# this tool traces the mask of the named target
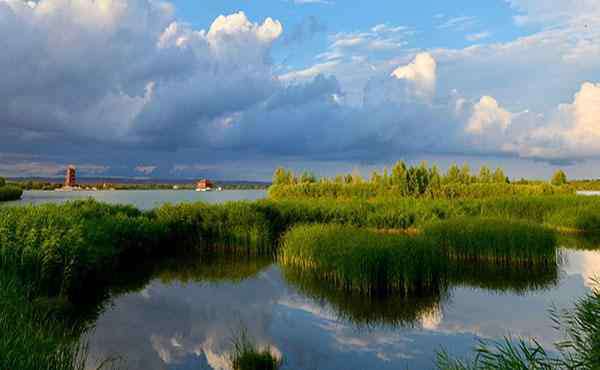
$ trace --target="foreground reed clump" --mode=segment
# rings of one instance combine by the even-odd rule
[[[4,186],[0,186],[0,202],[9,201],[11,201],[21,199],[23,192],[23,190],[19,187],[10,185],[6,185]]]
[[[504,341],[483,341],[476,349],[476,354],[474,360],[466,361],[453,358],[443,351],[438,354],[437,366],[441,370],[475,370],[512,369],[535,370],[539,369],[548,370],[569,370],[573,369],[590,370],[600,369],[600,291],[597,287],[590,293],[576,302],[572,310],[552,313],[553,319],[557,324],[557,328],[565,335],[565,339],[555,344],[554,351],[549,352],[536,341],[523,339],[515,340],[506,337]]]
[[[242,330],[232,341],[233,347],[233,351],[230,356],[231,365],[233,370],[278,370],[282,365],[282,361],[272,354],[270,348],[259,348],[253,341],[248,334],[246,330]]]
[[[461,217],[433,223],[423,228],[423,235],[448,255],[450,259],[462,261],[486,261],[503,264],[519,264],[532,265],[540,263],[556,263],[556,249],[557,239],[554,231],[532,222],[490,218],[465,218]]]
[[[52,316],[48,311],[37,307],[27,300],[28,291],[21,283],[9,275],[0,272],[0,369],[39,370],[83,370],[86,350],[84,345],[79,344],[79,329],[71,327],[57,318]]]
[[[301,268],[318,274],[340,288],[368,295],[387,295],[392,293],[407,296],[440,290],[446,264],[442,255],[436,251],[428,241],[422,238],[399,235],[387,235],[351,226],[317,224],[298,226],[292,229],[284,236],[279,261],[286,266]]]

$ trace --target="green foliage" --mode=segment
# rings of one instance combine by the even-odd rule
[[[232,341],[233,349],[230,359],[233,370],[276,370],[280,368],[282,364],[282,361],[278,359],[271,353],[270,348],[265,348],[261,349],[257,347],[249,336],[246,330],[242,330]]]
[[[20,199],[22,197],[23,191],[21,188],[15,186],[9,185],[7,186],[0,186],[0,202],[7,201],[11,201]]]
[[[6,185],[6,181],[5,178],[1,177],[0,178],[0,188]]]
[[[50,317],[48,312],[33,305],[28,299],[28,290],[15,279],[4,273],[0,273],[0,369],[39,370],[66,370],[85,369],[84,361],[86,352],[85,346],[79,344],[79,331],[60,321],[55,317]]]
[[[567,182],[567,177],[564,171],[560,170],[557,170],[553,175],[551,180],[551,184],[557,186],[559,186],[566,185],[568,181]]]
[[[281,263],[285,266],[302,269],[321,277],[339,288],[368,295],[386,295],[392,292],[400,296],[437,291],[456,275],[461,282],[468,282],[469,278],[461,280],[461,269],[473,268],[473,275],[490,270],[488,274],[517,270],[514,265],[547,273],[543,278],[555,283],[557,276],[556,238],[551,230],[530,222],[489,219],[457,218],[431,224],[425,227],[420,235],[414,236],[381,233],[352,226],[315,224],[296,226],[284,235],[279,256]],[[515,272],[518,277],[523,279],[525,286],[529,286],[533,277],[520,271]],[[499,284],[492,279],[482,280],[482,284]],[[512,287],[511,281],[506,281],[503,286]],[[546,280],[532,284],[545,285]],[[469,279],[478,281],[478,276]]]
[[[399,296],[405,296],[440,290],[440,274],[444,266],[444,262],[437,251],[423,239],[400,235],[386,235],[350,226],[322,225],[298,226],[292,229],[284,236],[279,257],[281,263],[286,266],[304,269],[317,274],[335,286],[344,290],[355,291],[365,295],[386,296],[393,293]]]
[[[454,164],[450,167],[444,176],[436,166],[428,167],[424,161],[419,166],[407,166],[404,162],[400,161],[393,166],[390,176],[385,168],[383,175],[375,171],[368,181],[364,181],[356,170],[351,174],[330,179],[323,178],[318,181],[311,175],[304,174],[298,181],[290,171],[280,168],[275,172],[273,185],[269,189],[269,197],[273,199],[298,198],[325,198],[348,199],[361,198],[365,199],[380,198],[388,199],[393,198],[411,197],[445,199],[466,198],[478,198],[510,196],[546,195],[569,194],[574,191],[566,186],[556,186],[545,183],[510,184],[502,169],[498,168],[493,174],[487,166],[482,166],[477,176],[472,175],[469,166],[465,164],[461,168]]]
[[[471,262],[488,261],[503,264],[528,264],[547,263],[556,264],[556,237],[553,231],[547,228],[531,222],[491,218],[466,218],[460,217],[430,224],[423,228],[423,235],[444,251],[451,259]]]

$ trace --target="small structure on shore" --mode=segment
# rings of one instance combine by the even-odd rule
[[[200,192],[210,191],[214,189],[214,183],[211,181],[207,179],[203,179],[199,181],[198,181],[196,185],[196,191],[202,191]]]
[[[66,172],[64,187],[68,188],[69,187],[73,188],[77,186],[76,183],[76,167],[73,165],[69,165]]]
[[[64,184],[62,188],[56,189],[56,191],[66,191],[83,190],[77,185],[76,178],[76,167],[73,165],[69,165],[66,171],[65,180]]]

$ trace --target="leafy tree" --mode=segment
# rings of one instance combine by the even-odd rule
[[[508,178],[504,173],[502,169],[498,167],[495,171],[493,177],[495,183],[509,183]]]
[[[484,165],[480,169],[478,178],[478,182],[485,183],[489,183],[493,182],[493,176],[491,171],[490,168]]]
[[[463,184],[470,184],[472,181],[472,177],[470,173],[470,167],[466,163],[461,167],[459,175],[459,182]]]
[[[6,185],[6,180],[2,177],[0,177],[0,187],[2,187]]]
[[[551,184],[557,186],[566,185],[568,181],[567,182],[567,177],[565,172],[560,169],[556,171],[552,177],[551,182]]]
[[[273,185],[289,185],[293,184],[293,174],[289,171],[288,171],[281,167],[280,167],[275,170],[273,177]]]
[[[301,176],[300,179],[300,183],[316,183],[317,181],[316,177],[313,173],[308,171],[304,171]]]
[[[455,183],[460,182],[460,171],[459,167],[455,164],[452,164],[448,169],[445,179],[446,184],[447,183]]]

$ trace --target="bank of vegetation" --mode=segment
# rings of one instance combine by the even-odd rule
[[[436,166],[429,166],[424,162],[417,166],[409,166],[400,160],[389,170],[385,168],[382,173],[374,171],[368,179],[363,178],[358,171],[332,178],[318,178],[310,172],[305,172],[299,175],[283,168],[278,168],[273,175],[273,184],[269,189],[269,196],[274,199],[291,198],[360,198],[364,199],[410,197],[441,199],[470,198],[481,198],[503,196],[526,196],[568,194],[575,192],[567,184],[566,174],[559,170],[549,182],[523,182],[511,183],[501,168],[493,170],[485,166],[481,167],[478,173],[473,174],[468,165],[459,166],[451,165],[445,174]]]
[[[254,274],[269,263],[258,256],[271,256],[279,245],[278,257],[284,267],[284,274],[297,282],[301,290],[316,297],[328,297],[339,310],[354,315],[360,323],[385,322],[408,323],[424,313],[435,313],[449,286],[459,284],[517,292],[555,284],[558,278],[556,232],[593,234],[600,229],[600,199],[574,196],[564,176],[557,175],[550,183],[509,183],[502,170],[481,169],[477,175],[472,175],[467,167],[453,166],[443,175],[436,168],[423,165],[411,167],[399,162],[390,173],[375,174],[367,181],[354,174],[334,179],[317,179],[309,174],[296,176],[282,169],[277,171],[268,199],[252,202],[233,202],[219,205],[197,204],[166,205],[151,211],[141,211],[129,206],[108,205],[89,200],[53,205],[0,208],[0,293],[1,331],[10,334],[0,339],[0,368],[39,369],[40,362],[54,364],[48,368],[69,369],[80,368],[85,352],[77,339],[82,327],[54,318],[69,316],[70,309],[97,301],[98,293],[123,282],[114,271],[188,253],[221,252],[258,261],[246,270],[239,270],[239,279]],[[219,280],[222,273],[227,275],[228,264],[205,258],[206,268],[195,265],[181,270],[189,280],[206,274]],[[369,304],[356,304],[383,297],[398,307],[414,300],[414,307],[398,310],[381,310],[377,317],[369,316]],[[258,351],[240,351],[259,361],[265,353]],[[27,356],[32,350],[41,355],[30,361]],[[143,279],[133,279],[133,286],[145,283]],[[181,279],[164,273],[162,279]],[[19,315],[16,307],[29,307]]]
[[[279,256],[281,264],[313,274],[342,290],[357,292],[364,295],[388,296],[393,295],[407,297],[434,294],[442,291],[461,267],[480,266],[490,266],[498,272],[503,267],[528,270],[535,266],[555,269],[558,262],[555,233],[550,229],[524,221],[500,221],[493,219],[460,218],[430,224],[417,235],[388,234],[356,227],[331,224],[300,225],[293,228],[284,235]]]
[[[17,200],[21,198],[23,193],[22,189],[17,186],[7,184],[4,178],[0,177],[0,202]]]

